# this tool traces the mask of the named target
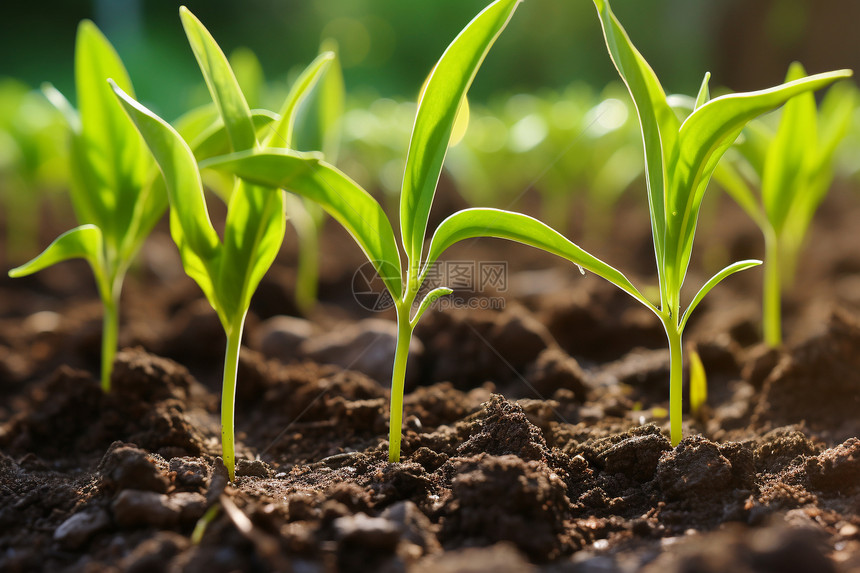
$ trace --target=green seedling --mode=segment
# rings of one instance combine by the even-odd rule
[[[71,197],[76,216],[81,225],[61,235],[38,256],[29,262],[10,271],[11,277],[21,277],[68,259],[83,258],[91,265],[104,309],[102,344],[101,382],[103,390],[109,391],[119,329],[119,302],[123,280],[131,262],[144,240],[167,207],[167,199],[159,187],[153,184],[154,164],[137,132],[113,96],[105,80],[111,76],[124,90],[133,93],[131,83],[120,59],[111,45],[92,22],[84,20],[78,28],[75,55],[75,69],[78,111],[52,86],[45,86],[45,94],[64,115],[71,131]]]
[[[693,416],[699,418],[703,407],[707,401],[708,394],[707,387],[707,379],[705,369],[699,354],[696,350],[691,350],[689,364],[690,400],[690,409]]]
[[[744,132],[744,140],[736,146],[740,154],[734,154],[734,161],[722,164],[715,174],[720,183],[761,229],[765,240],[765,254],[763,292],[763,330],[765,343],[774,348],[782,345],[781,308],[782,291],[790,286],[795,274],[796,263],[814,214],[829,190],[834,176],[834,163],[839,144],[848,131],[856,103],[853,86],[842,82],[829,90],[818,110],[812,93],[801,94],[786,104],[775,134],[763,121],[752,122]],[[786,81],[798,80],[807,74],[801,64],[793,63],[788,71]],[[753,190],[754,186],[759,188],[759,198]]]
[[[234,411],[238,359],[245,318],[253,293],[274,259],[283,241],[285,230],[284,194],[240,180],[232,188],[220,190],[229,206],[222,239],[215,230],[209,217],[197,160],[208,156],[243,150],[254,150],[291,141],[296,112],[302,100],[323,72],[333,54],[324,54],[315,60],[293,87],[279,115],[261,112],[251,112],[225,56],[207,30],[184,6],[180,11],[182,23],[219,115],[219,119],[208,128],[204,128],[206,111],[185,121],[186,134],[195,134],[193,150],[171,126],[141,105],[114,83],[113,89],[145,141],[162,172],[170,203],[171,233],[178,247],[185,272],[197,282],[219,317],[227,338],[222,394],[221,414],[223,459],[231,480],[235,477]]]
[[[452,292],[451,288],[439,287],[422,294],[422,287],[430,270],[445,250],[457,242],[478,237],[496,237],[527,244],[565,258],[613,282],[645,304],[646,300],[620,272],[593,257],[540,221],[519,213],[483,208],[466,209],[449,216],[434,230],[428,249],[424,247],[429,215],[445,156],[450,143],[458,111],[477,71],[493,43],[507,24],[520,0],[497,0],[473,19],[451,44],[434,67],[426,87],[419,99],[400,194],[400,241],[405,252],[404,268],[392,225],[377,201],[350,178],[318,157],[289,150],[256,150],[208,160],[203,165],[232,173],[251,183],[284,189],[315,201],[348,230],[373,265],[393,300],[397,318],[397,340],[392,375],[389,442],[389,460],[396,463],[400,458],[404,383],[410,342],[416,324],[436,299]]]
[[[682,314],[680,295],[690,260],[698,215],[706,187],[720,159],[750,120],[783,104],[791,98],[823,87],[852,73],[846,70],[800,78],[764,91],[730,94],[710,100],[707,74],[696,99],[693,111],[683,122],[678,118],[655,74],[641,54],[637,51],[605,0],[594,0],[611,58],[628,88],[638,112],[644,145],[647,189],[660,295],[659,306],[644,302],[661,320],[668,338],[670,354],[670,438],[675,446],[682,438],[682,333],[692,312],[707,293],[723,279],[734,273],[762,263],[755,260],[740,261],[726,267],[705,283]]]

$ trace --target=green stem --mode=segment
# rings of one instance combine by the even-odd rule
[[[763,331],[765,343],[772,348],[778,348],[782,344],[781,321],[781,277],[779,243],[774,233],[768,233],[765,237],[765,253],[763,287]]]
[[[301,237],[299,246],[298,261],[296,273],[296,292],[295,296],[297,305],[301,311],[306,315],[312,311],[317,301],[317,290],[319,278],[319,236],[315,227]]]
[[[103,317],[102,345],[101,354],[101,389],[106,393],[110,391],[113,367],[118,345],[120,296],[125,272],[119,271],[111,282],[101,282],[102,288],[101,293],[104,310]]]
[[[668,318],[663,321],[668,340],[670,355],[670,439],[673,447],[677,445],[683,437],[682,430],[683,412],[682,408],[683,400],[683,363],[682,334],[672,319]]]
[[[402,425],[403,401],[406,368],[409,350],[413,330],[409,318],[411,304],[397,303],[397,321],[398,325],[396,349],[392,376],[390,410],[389,455],[389,462],[399,462],[401,441]]]
[[[222,457],[231,481],[235,480],[235,439],[234,424],[235,402],[237,371],[244,321],[244,315],[227,333],[227,349],[225,359],[224,372],[222,388],[221,411]]]

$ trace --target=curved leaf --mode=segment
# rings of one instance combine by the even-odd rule
[[[198,162],[214,156],[229,154],[233,151],[227,130],[222,120],[219,116],[215,121],[193,139],[185,139],[191,142],[190,145]],[[280,119],[278,115],[268,110],[252,110],[251,115],[256,133],[263,135]]]
[[[783,108],[779,126],[775,136],[767,150],[762,177],[762,201],[769,220],[778,235],[780,234],[790,211],[795,204],[795,198],[808,192],[803,181],[804,175],[810,172],[818,150],[817,113],[815,99],[812,93],[808,92],[797,95],[787,102]],[[787,82],[803,78],[806,74],[804,68],[795,61],[790,67],[786,78]]]
[[[253,184],[286,190],[312,200],[317,203],[346,228],[374,266],[395,299],[402,295],[402,275],[398,250],[392,227],[378,202],[356,183],[334,167],[320,160],[319,155],[276,149],[265,149],[251,152],[241,152],[222,157],[213,158],[201,163],[201,168],[210,168],[231,173]]]
[[[256,137],[249,107],[225,56],[209,32],[202,24],[186,7],[182,6],[180,10],[180,17],[188,39],[213,99],[226,126],[233,150],[238,151],[255,148]]]
[[[761,260],[744,260],[732,264],[723,269],[706,282],[697,293],[684,313],[678,327],[679,332],[683,331],[687,321],[692,313],[707,293],[715,287],[720,282],[727,277],[737,272],[762,264]]]
[[[50,103],[61,113],[72,132],[78,135],[82,130],[81,120],[79,113],[74,108],[65,96],[50,83],[46,82],[42,84],[41,90]]]
[[[714,172],[714,177],[721,186],[762,230],[769,228],[770,224],[764,214],[755,194],[732,161],[723,160],[717,166]]]
[[[414,316],[410,321],[410,325],[413,329],[426,311],[435,301],[443,296],[447,296],[453,292],[452,288],[444,287],[437,287],[429,292],[422,300]]]
[[[12,269],[8,273],[10,277],[15,278],[29,275],[63,261],[76,258],[83,258],[89,263],[93,270],[101,295],[110,294],[110,289],[105,290],[107,286],[106,271],[104,264],[104,255],[103,236],[101,231],[97,226],[90,224],[85,224],[70,230],[60,235],[40,254],[25,264]]]
[[[75,78],[81,129],[73,144],[72,160],[77,164],[73,167],[72,195],[76,206],[86,204],[84,222],[92,222],[101,228],[104,241],[116,249],[129,228],[140,189],[146,184],[152,163],[139,136],[104,82],[111,77],[125,91],[133,95],[131,82],[125,68],[112,45],[91,21],[83,20],[78,27],[75,51]]]
[[[273,262],[283,242],[286,225],[283,191],[253,185],[241,180],[232,194],[228,207],[222,254],[219,267],[217,292],[227,314],[232,317],[245,312],[260,281]]]
[[[675,154],[677,143],[677,131],[680,124],[668,102],[664,91],[654,71],[633,44],[615,16],[607,0],[594,0],[601,22],[606,43],[612,60],[631,95],[638,113],[644,146],[649,205],[658,271],[663,289],[662,262],[664,258],[666,207],[666,196],[668,185],[665,163]]]
[[[506,25],[521,0],[498,0],[486,8],[467,25],[445,51],[432,72],[426,89],[419,102],[407,156],[400,201],[400,219],[403,244],[411,265],[419,265],[429,215],[436,187],[447,151],[455,118],[461,103],[489,49]]]
[[[163,174],[171,207],[172,222],[179,222],[184,238],[184,244],[204,261],[213,258],[220,242],[209,217],[197,164],[193,154],[185,141],[170,125],[137,102],[111,81],[111,85],[126,111],[143,137]]]
[[[614,284],[656,313],[656,309],[632,284],[621,272],[591,255],[550,227],[534,218],[518,213],[486,208],[474,208],[460,211],[446,218],[436,230],[431,241],[427,258],[422,268],[421,278],[447,248],[456,243],[465,239],[484,237],[502,238],[529,245],[564,258],[600,276]]]
[[[319,55],[306,67],[298,78],[292,85],[279,114],[280,118],[271,128],[262,141],[264,147],[271,147],[292,148],[293,130],[296,120],[296,113],[301,103],[310,93],[316,84],[323,76],[335,57],[333,52],[324,52]]]
[[[196,141],[198,137],[212,126],[220,117],[217,107],[214,102],[209,102],[192,109],[182,115],[172,123],[176,130],[186,141],[192,142]]]
[[[667,227],[666,264],[671,270],[672,282],[680,289],[690,258],[699,208],[709,179],[723,154],[739,135],[747,122],[759,115],[777,107],[796,95],[821,88],[841,78],[852,75],[848,69],[808,77],[765,90],[727,95],[716,98],[696,109],[683,123],[680,130],[680,155],[672,165],[671,198],[671,216]]]

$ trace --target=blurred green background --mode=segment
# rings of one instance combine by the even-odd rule
[[[855,28],[860,19],[860,2],[849,0],[615,0],[612,5],[633,39],[665,81],[667,92],[695,92],[705,69],[714,72],[713,83],[741,91],[780,82],[791,59],[801,59],[811,73],[829,68],[860,67],[860,44]],[[285,81],[291,69],[312,59],[323,37],[333,37],[340,42],[348,92],[412,99],[436,58],[459,30],[486,4],[486,0],[250,0],[243,2],[190,0],[187,5],[207,26],[227,53],[245,45],[260,57],[267,80]],[[205,99],[199,75],[177,17],[180,2],[132,0],[57,0],[45,2],[6,2],[0,24],[0,76],[14,76],[34,87],[49,80],[69,96],[73,95],[73,52],[76,23],[83,18],[92,18],[113,42],[128,67],[140,97],[168,117],[175,117],[190,104]],[[496,91],[513,93],[541,88],[560,88],[578,79],[599,87],[616,78],[604,48],[591,0],[527,0],[483,67],[471,95],[479,101]]]

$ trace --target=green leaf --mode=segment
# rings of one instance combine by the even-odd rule
[[[152,163],[139,136],[106,85],[106,79],[111,78],[128,93],[134,94],[129,77],[119,57],[111,44],[91,21],[83,20],[78,27],[75,52],[75,75],[81,130],[73,139],[72,148],[73,174],[72,197],[81,222],[96,224],[102,231],[104,240],[113,250],[118,247],[131,223],[139,191],[146,183]]]
[[[450,288],[444,287],[437,287],[428,293],[421,302],[414,316],[410,321],[410,326],[414,329],[420,319],[426,311],[435,301],[443,296],[449,295],[454,291]]]
[[[322,80],[317,86],[311,99],[315,105],[309,106],[309,123],[313,124],[315,134],[319,138],[318,142],[311,140],[299,142],[309,150],[317,149],[323,152],[327,162],[336,165],[341,142],[341,126],[344,113],[346,96],[343,73],[338,53],[338,46],[335,40],[327,39],[322,44],[321,53],[331,52],[335,55]]]
[[[356,183],[334,167],[320,160],[319,155],[276,149],[265,149],[252,152],[241,152],[222,157],[214,158],[201,163],[201,168],[211,168],[231,173],[253,184],[283,189],[309,199],[319,204],[351,234],[375,268],[395,299],[402,295],[402,275],[398,250],[392,227],[378,202]]]
[[[603,29],[605,39],[611,58],[631,95],[638,113],[644,144],[649,205],[654,243],[661,288],[665,288],[662,269],[665,248],[666,195],[668,184],[665,164],[676,152],[679,122],[667,101],[665,93],[656,75],[644,58],[633,45],[625,31],[611,10],[608,2],[604,0],[594,0]]]
[[[201,181],[194,155],[184,140],[170,125],[133,99],[115,84],[111,82],[114,91],[128,114],[143,137],[162,172],[171,206],[171,233],[181,232],[183,236],[181,242],[184,247],[191,250],[205,262],[213,258],[220,243],[218,236],[211,223],[206,204]]]
[[[830,189],[834,174],[833,164],[838,145],[847,134],[853,117],[855,105],[854,94],[856,88],[846,82],[841,82],[829,89],[821,105],[817,115],[817,139],[815,148],[810,151],[810,157],[805,164],[807,168],[803,179],[794,182],[794,186],[798,188],[784,225],[783,236],[792,237],[798,249],[805,236],[816,211]]]
[[[695,109],[706,103],[710,100],[709,84],[710,76],[710,72],[706,72],[700,88],[699,92],[695,101]]]
[[[680,289],[689,263],[699,210],[706,186],[720,158],[741,132],[746,123],[755,117],[777,107],[793,97],[811,90],[819,89],[840,78],[850,75],[850,71],[838,71],[808,77],[766,90],[726,95],[712,100],[695,110],[682,125],[680,131],[680,154],[668,170],[672,174],[670,200],[671,209],[667,214],[666,271],[673,289]]]
[[[582,268],[590,271],[616,285],[656,313],[653,306],[632,284],[621,272],[594,257],[545,224],[529,216],[514,212],[485,208],[474,208],[460,211],[446,218],[439,226],[434,233],[421,274],[422,279],[438,258],[447,248],[460,241],[471,238],[486,237],[502,238],[529,245],[569,260]]]
[[[60,92],[50,83],[42,83],[42,92],[49,101],[63,116],[67,124],[73,133],[78,134],[82,131],[81,119],[79,114],[64,95]]]
[[[209,32],[202,24],[186,7],[182,6],[180,10],[180,16],[188,39],[213,99],[226,126],[233,150],[238,151],[255,148],[256,144],[256,136],[249,107],[225,56]]]
[[[218,117],[210,126],[198,134],[195,138],[185,140],[191,142],[190,145],[198,162],[214,156],[229,154],[233,151],[227,130],[222,119]],[[279,121],[279,116],[267,110],[252,110],[252,119],[256,133],[264,136],[268,133],[272,125]]]
[[[261,105],[261,97],[266,85],[266,82],[261,64],[255,53],[250,49],[246,47],[238,47],[232,51],[228,59],[229,65],[233,71],[242,92],[250,107],[257,107]]]
[[[194,108],[180,116],[173,124],[177,132],[188,142],[193,142],[212,126],[220,117],[217,107],[212,101]]]
[[[714,172],[714,177],[725,190],[762,230],[771,227],[752,189],[732,161],[727,161],[728,157],[719,163]]]
[[[743,261],[735,262],[723,269],[706,282],[697,293],[684,313],[679,325],[679,332],[683,331],[687,321],[694,310],[708,292],[724,279],[729,276],[740,271],[762,264],[761,260],[745,260]]]
[[[286,216],[282,191],[253,185],[240,181],[229,202],[224,238],[216,289],[228,315],[234,317],[245,312],[260,281],[273,262],[283,242],[285,232]]]
[[[291,87],[287,97],[280,111],[280,119],[275,125],[271,127],[269,132],[263,140],[264,147],[293,148],[293,133],[297,112],[302,102],[310,93],[323,76],[335,57],[333,52],[324,52],[308,65]]]
[[[795,203],[794,197],[806,192],[801,182],[804,174],[808,173],[817,153],[818,136],[817,131],[817,112],[815,100],[811,91],[799,95],[788,101],[783,108],[779,128],[767,151],[762,178],[762,198],[766,213],[777,234],[781,233],[784,224],[790,210]],[[795,61],[790,67],[786,78],[787,82],[797,80],[806,76],[805,69]]]
[[[93,270],[97,283],[102,295],[107,284],[104,261],[104,252],[102,231],[96,226],[91,224],[86,224],[67,231],[54,240],[42,253],[28,262],[9,271],[9,277],[17,278],[29,275],[63,261],[76,258],[83,258],[89,263]]]
[[[488,51],[511,17],[520,0],[497,0],[474,18],[450,45],[435,66],[425,91],[419,102],[407,157],[401,192],[400,211],[402,239],[410,264],[419,265],[429,215],[436,187],[447,151],[455,119],[460,105]]]

